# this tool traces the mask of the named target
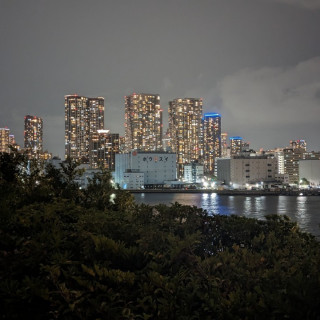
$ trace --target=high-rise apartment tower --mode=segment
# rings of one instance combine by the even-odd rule
[[[243,144],[243,138],[238,136],[233,136],[235,137],[230,137],[230,155],[233,156],[238,155],[242,152]]]
[[[114,133],[110,133],[110,130],[99,130],[95,133],[92,133],[90,139],[90,157],[89,155],[90,163],[90,168],[104,168],[114,172],[115,168],[115,154],[119,154],[119,134]]]
[[[298,140],[291,140],[290,143],[290,148],[295,149],[300,148],[304,150],[305,152],[307,148],[306,141],[304,140],[300,140],[300,139]]]
[[[89,163],[90,135],[100,130],[104,129],[104,97],[91,98],[75,95],[67,95],[65,98],[65,159],[70,158],[83,163]]]
[[[9,143],[10,129],[6,128],[0,128],[0,153],[9,153]]]
[[[221,156],[222,158],[226,158],[226,157],[230,156],[230,149],[228,145],[228,133],[221,133]]]
[[[152,151],[162,151],[162,134],[163,130],[162,117],[162,111],[160,107],[160,96],[157,94],[146,94],[142,93],[138,94],[134,93],[125,97],[125,143],[126,151],[137,150],[149,152]]]
[[[42,118],[35,116],[28,115],[24,117],[24,146],[25,150],[30,158],[37,159],[39,159],[41,155],[43,152],[43,122]]]
[[[178,98],[169,102],[169,128],[170,144],[171,150],[177,154],[178,173],[181,178],[183,175],[183,166],[184,164],[202,160],[203,153],[202,140],[202,99],[192,98]]]
[[[217,113],[205,113],[203,119],[203,145],[204,159],[205,171],[213,173],[215,168],[215,159],[221,156],[221,115]]]

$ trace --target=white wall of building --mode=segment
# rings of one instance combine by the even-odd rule
[[[122,184],[120,184],[120,187],[124,189],[140,189],[144,187],[144,173],[140,172],[124,172],[123,175]]]
[[[275,156],[277,160],[277,168],[278,174],[283,174],[285,173],[284,162],[284,155],[283,151],[278,151],[274,153]]]
[[[194,164],[188,164],[184,165],[184,180],[185,182],[196,183],[201,183],[204,175],[204,166],[200,164],[196,163],[192,163]]]
[[[116,154],[115,173],[115,182],[119,184],[120,186],[124,183],[123,178],[123,174],[131,170],[132,171],[139,172],[144,174],[144,185],[157,185],[164,184],[164,181],[176,179],[176,153],[156,152],[143,152],[133,151],[125,154]]]

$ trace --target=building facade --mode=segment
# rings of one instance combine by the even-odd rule
[[[43,152],[43,122],[42,118],[35,116],[28,115],[24,117],[24,148],[29,158],[36,159],[40,159],[41,155]]]
[[[295,149],[303,149],[306,153],[307,147],[307,145],[305,140],[300,139],[298,140],[291,140],[290,143],[290,148]]]
[[[289,183],[292,184],[298,184],[299,182],[299,162],[303,157],[304,149],[298,148],[285,148],[283,149],[284,161],[284,173],[288,175],[289,177]]]
[[[104,98],[100,97],[96,98],[91,98],[75,95],[67,95],[65,98],[65,158],[71,158],[82,163],[89,163],[90,135],[104,129]]]
[[[261,150],[260,153],[262,155],[273,155],[277,160],[277,170],[278,174],[285,174],[284,163],[284,155],[283,148],[275,148],[277,149],[267,150],[265,151]]]
[[[221,115],[217,113],[205,113],[203,119],[203,143],[204,163],[204,167],[206,172],[214,173],[215,168],[215,159],[221,157]]]
[[[9,137],[9,146],[12,146],[15,150],[20,151],[20,147],[17,143],[15,139],[15,136],[12,134],[10,134]]]
[[[125,97],[125,151],[129,152],[133,150],[138,150],[146,152],[161,151],[162,149],[162,136],[163,132],[162,115],[162,110],[160,107],[160,96],[157,94],[146,94],[142,93],[138,94],[134,93]]]
[[[300,180],[300,171],[299,173],[300,168],[299,163],[304,160],[319,160],[320,158],[320,152],[306,152],[305,148],[304,147],[300,148],[297,147],[293,148],[285,148],[283,149],[284,161],[284,173],[288,175],[289,177],[289,183],[298,185]]]
[[[177,154],[177,161],[179,177],[183,177],[183,168],[184,164],[196,161],[201,162],[203,161],[203,148],[202,141],[203,137],[202,124],[202,99],[192,98],[178,98],[169,102],[169,125],[170,147],[172,151]]]
[[[110,130],[97,130],[97,132],[91,134],[90,139],[89,157],[90,167],[94,169],[97,168],[104,168],[111,171],[115,171],[115,155],[119,153],[119,134],[110,133]]]
[[[192,164],[188,164],[184,165],[184,182],[191,183],[201,183],[203,179],[204,175],[204,165],[197,163],[190,163]]]
[[[0,152],[3,153],[9,153],[9,143],[10,129],[6,128],[0,128]]]
[[[165,152],[143,152],[134,150],[129,153],[117,154],[116,155],[115,182],[119,184],[123,189],[128,189],[130,185],[136,184],[141,182],[141,178],[143,177],[144,181],[143,185],[148,188],[163,186],[165,181],[171,181],[176,179],[176,154]],[[130,177],[136,181],[128,182]]]
[[[238,155],[242,152],[243,146],[243,138],[238,136],[233,136],[235,137],[230,137],[230,155],[233,156]]]
[[[230,148],[228,144],[228,133],[221,133],[221,158],[225,158],[230,157]]]
[[[249,184],[263,183],[270,181],[275,181],[275,177],[277,173],[277,161],[274,156],[235,156],[230,159],[217,159],[217,178],[225,183],[234,187],[243,187]]]

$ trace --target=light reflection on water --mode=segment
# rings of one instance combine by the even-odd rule
[[[287,215],[293,220],[298,222],[301,229],[312,233],[320,237],[320,231],[319,227],[320,221],[320,197],[316,196],[302,196],[231,196],[203,193],[176,193],[145,193],[143,194],[134,194],[135,198],[138,203],[144,203],[154,205],[161,203],[169,205],[176,202],[186,205],[196,206],[202,208],[211,214],[232,215],[242,215],[249,217],[260,219],[264,219],[265,215],[274,214]]]

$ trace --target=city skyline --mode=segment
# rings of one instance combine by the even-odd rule
[[[242,137],[238,136],[230,136],[228,132],[222,132],[221,115],[215,112],[203,113],[202,106],[203,99],[193,98],[177,98],[172,101],[169,101],[168,120],[166,133],[163,132],[162,114],[163,110],[160,108],[160,104],[156,104],[151,100],[160,100],[160,96],[157,94],[134,93],[125,97],[126,113],[124,117],[126,120],[126,114],[134,111],[148,118],[151,109],[150,106],[157,106],[157,111],[151,116],[159,118],[159,123],[155,122],[152,127],[156,128],[156,123],[160,126],[162,134],[157,144],[151,144],[151,148],[146,139],[144,146],[126,147],[125,138],[126,134],[120,135],[121,129],[117,132],[111,133],[109,129],[104,129],[104,97],[93,98],[82,96],[77,94],[65,95],[65,115],[64,119],[65,125],[65,146],[64,159],[68,157],[69,152],[70,137],[74,136],[73,148],[76,153],[85,153],[85,155],[77,156],[74,154],[72,158],[77,159],[85,163],[91,162],[90,157],[91,150],[89,146],[94,133],[98,132],[102,134],[108,133],[110,139],[117,135],[116,142],[119,145],[119,138],[123,139],[123,150],[119,153],[128,152],[134,150],[147,151],[164,150],[168,147],[176,152],[176,148],[172,144],[175,140],[170,128],[179,128],[178,124],[171,121],[172,117],[171,113],[175,114],[176,110],[172,112],[173,105],[180,106],[186,103],[185,110],[191,111],[191,115],[196,112],[188,106],[196,101],[200,102],[201,108],[199,115],[199,130],[198,135],[191,134],[197,140],[203,138],[203,146],[201,143],[201,149],[207,149],[207,154],[202,154],[198,160],[197,156],[188,162],[203,160],[205,167],[210,156],[213,159],[219,155],[225,157],[236,155],[245,150],[268,151],[289,148],[301,148],[307,151],[308,144],[308,151],[319,152],[320,149],[311,149],[308,142],[304,139],[295,139],[287,141],[284,145],[277,145],[273,148],[266,149],[262,148],[252,148],[251,144]],[[24,127],[23,144],[16,143],[15,134],[7,127],[1,128],[1,145],[10,145],[19,150],[24,146],[23,150],[27,151],[26,142],[27,123],[29,118],[41,123],[37,132],[41,128],[40,153],[49,153],[55,157],[61,155],[53,154],[48,150],[43,148],[43,122],[42,117],[27,115],[24,118]],[[143,123],[139,123],[139,130],[134,134],[144,136],[143,132],[147,132],[149,124],[145,127]],[[138,100],[134,101],[135,109],[127,108],[128,102],[133,97]],[[214,121],[209,125],[212,127],[206,138],[207,123],[209,119]],[[164,144],[168,134],[172,136],[171,141],[166,148]],[[186,129],[191,128],[191,123],[187,124],[182,121],[182,128]],[[229,147],[229,156],[226,153],[225,147]],[[211,143],[219,137],[215,146]],[[152,138],[153,133],[149,133],[146,137]],[[82,135],[74,134],[80,130]],[[141,96],[145,100],[141,105]],[[81,114],[83,114],[77,121],[76,118]],[[7,132],[7,140],[5,137],[5,132]],[[178,118],[182,119],[177,112]],[[120,151],[119,146],[115,148]],[[146,110],[149,104],[149,111]],[[136,108],[137,105],[141,107]]]
[[[222,130],[232,136],[242,136],[255,149],[261,148],[269,149],[287,145],[290,140],[302,138],[307,141],[309,150],[319,150],[320,88],[320,45],[317,32],[320,28],[320,1],[255,0],[205,1],[126,1],[119,3],[108,1],[61,1],[49,2],[31,0],[27,2],[17,1],[0,1],[1,81],[0,93],[1,101],[0,128],[9,127],[19,145],[23,145],[23,117],[28,114],[36,115],[42,118],[44,123],[44,149],[63,158],[64,152],[64,119],[63,96],[75,93],[86,96],[101,96],[105,98],[105,128],[124,136],[124,96],[136,92],[157,92],[160,96],[163,113],[164,133],[167,128],[168,102],[179,97],[194,97],[203,99],[203,112],[218,112],[223,118]],[[70,17],[76,15],[81,23],[74,24]]]

